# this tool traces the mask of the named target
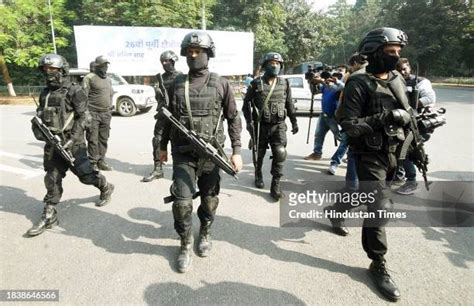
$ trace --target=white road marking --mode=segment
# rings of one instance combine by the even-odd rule
[[[1,164],[0,165],[0,172],[9,172],[22,175],[24,176],[24,179],[29,179],[38,176],[42,175],[45,171],[38,169],[32,170],[28,170],[23,168],[13,167]]]
[[[43,162],[43,159],[41,158],[29,156],[18,154],[1,151],[0,152],[0,156],[10,157],[13,158],[27,160],[38,162]]]
[[[28,179],[39,176],[44,174],[43,168],[32,168],[28,169],[10,166],[4,164],[0,164],[0,172],[8,172],[18,174],[23,176],[23,179]],[[19,154],[0,151],[0,156],[3,157],[13,158],[19,160],[25,160],[43,163],[43,159],[41,158],[23,155]],[[2,159],[3,162],[6,159],[2,158]]]

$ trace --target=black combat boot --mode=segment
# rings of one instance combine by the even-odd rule
[[[335,234],[342,236],[346,236],[350,233],[348,229],[345,225],[344,219],[331,217],[331,212],[335,212],[334,208],[331,206],[327,206],[329,207],[324,208],[325,217],[327,216],[332,226],[332,229]]]
[[[180,235],[181,239],[181,243],[180,252],[177,259],[177,269],[180,273],[184,273],[190,268],[192,261],[193,238],[191,230],[190,229],[187,233]]]
[[[210,232],[211,222],[203,222],[205,223],[201,223],[198,240],[198,247],[197,245],[198,255],[201,257],[207,257],[212,249],[212,244]]]
[[[263,189],[264,187],[264,183],[263,178],[262,171],[261,167],[255,170],[255,186],[260,189]]]
[[[281,193],[280,182],[280,177],[273,176],[272,178],[270,190],[270,194],[273,199],[277,201],[279,201],[282,195]]]
[[[95,205],[98,207],[102,207],[110,203],[111,199],[111,196],[114,190],[114,185],[110,183],[107,183],[107,185],[101,189],[100,198],[100,199]]]
[[[111,171],[114,169],[103,160],[99,160],[97,164],[97,166],[99,170],[107,171]]]
[[[401,295],[399,290],[395,283],[391,277],[388,273],[386,266],[386,264],[384,260],[380,261],[373,261],[370,266],[369,269],[370,274],[377,288],[385,297],[391,301],[396,301],[400,299]]]
[[[154,180],[155,179],[163,178],[164,176],[164,174],[162,168],[162,163],[160,162],[155,162],[153,171],[147,176],[143,177],[142,182],[150,182]]]
[[[59,223],[57,216],[57,213],[54,205],[51,205],[47,204],[44,208],[44,210],[40,220],[31,228],[26,232],[27,236],[31,237],[39,235],[45,231],[46,230],[58,225]]]

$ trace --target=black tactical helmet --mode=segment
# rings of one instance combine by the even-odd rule
[[[183,39],[181,44],[181,48],[180,55],[182,56],[186,56],[186,49],[189,47],[199,47],[207,50],[209,57],[215,57],[215,46],[213,41],[210,35],[203,31],[194,31],[187,34]]]
[[[90,70],[90,72],[93,72],[95,69],[95,61],[91,61],[89,66]]]
[[[67,61],[63,56],[56,54],[46,54],[42,56],[41,56],[39,60],[39,69],[42,70],[44,65],[49,65],[50,67],[57,68],[61,69],[62,75],[66,77],[69,73],[69,65]]]
[[[173,51],[169,50],[165,51],[160,55],[160,62],[167,61],[173,61],[174,64],[177,60],[178,62],[178,57]]]
[[[358,50],[359,53],[366,55],[373,53],[382,46],[389,44],[397,44],[403,47],[407,44],[408,39],[406,34],[402,31],[398,29],[392,28],[384,27],[375,29],[367,33],[360,44]]]
[[[108,59],[101,55],[101,56],[96,57],[95,61],[95,65],[98,66],[102,65],[108,63],[106,64],[110,64],[110,61],[109,63]]]
[[[284,62],[282,57],[279,53],[273,52],[267,52],[262,58],[260,62],[262,68],[264,66],[267,61],[274,60],[280,62],[280,64],[282,67]]]

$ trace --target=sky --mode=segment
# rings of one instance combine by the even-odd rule
[[[313,4],[313,8],[317,11],[321,10],[325,10],[331,5],[337,2],[335,1],[337,0],[311,0],[308,2],[312,2]],[[351,5],[354,5],[356,1],[357,0],[347,0],[347,3]]]

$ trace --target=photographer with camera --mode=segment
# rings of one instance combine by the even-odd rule
[[[322,98],[321,102],[322,108],[322,113],[318,120],[318,124],[315,131],[313,152],[304,158],[306,160],[320,160],[322,155],[322,150],[325,137],[330,129],[338,140],[340,138],[338,125],[334,118],[335,111],[337,107],[339,96],[344,87],[344,83],[338,77],[334,76],[327,70],[325,70],[320,73],[308,70],[305,76],[311,86],[315,86],[316,90],[315,92],[322,92]],[[345,151],[341,154],[344,155]]]
[[[418,105],[411,105],[420,112],[427,107],[434,106],[436,100],[436,96],[431,83],[428,79],[411,74],[411,67],[407,58],[400,58],[396,66],[396,70],[401,73],[406,82],[408,94],[412,93],[417,89],[419,96],[414,102]],[[416,181],[416,169],[413,161],[408,157],[398,168],[395,181],[395,185],[400,184],[402,185],[395,191],[399,194],[406,195],[414,194],[417,189],[418,185]],[[429,139],[430,134],[426,133],[422,135],[422,136],[425,141]]]

